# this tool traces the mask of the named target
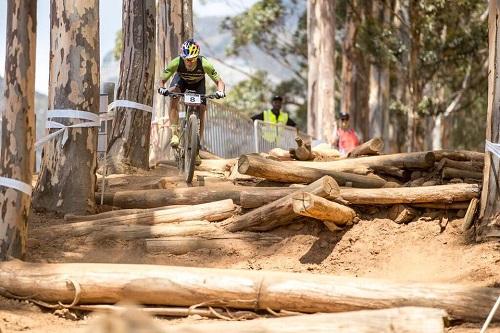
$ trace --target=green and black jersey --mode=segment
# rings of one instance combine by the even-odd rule
[[[199,82],[204,79],[206,73],[216,84],[220,79],[219,75],[214,68],[214,67],[204,56],[199,56],[197,60],[197,65],[193,70],[189,71],[186,67],[184,60],[180,57],[175,58],[167,65],[166,69],[162,72],[161,76],[161,80],[166,81],[173,75],[176,73],[179,75],[182,80],[189,84],[194,84]]]

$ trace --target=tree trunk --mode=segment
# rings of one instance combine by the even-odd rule
[[[14,295],[27,296],[47,302],[71,303],[75,297],[75,287],[79,290],[77,297],[80,304],[113,303],[126,299],[142,304],[182,306],[190,306],[202,303],[213,306],[222,304],[228,308],[285,310],[309,313],[318,312],[340,312],[367,309],[379,309],[402,306],[416,306],[440,308],[446,310],[452,318],[473,321],[484,321],[500,293],[500,289],[456,284],[410,283],[393,282],[381,280],[314,274],[217,269],[152,265],[77,263],[50,264],[10,261],[0,263],[0,283],[2,290]],[[493,317],[496,321],[500,320],[500,312]]]
[[[51,234],[67,237],[74,237],[87,236],[85,240],[91,240],[97,242],[101,242],[105,239],[117,239],[122,240],[145,239],[157,237],[182,237],[208,235],[214,235],[221,232],[219,227],[214,223],[204,220],[193,220],[191,221],[182,221],[182,223],[167,223],[155,225],[97,225],[92,228],[88,228],[85,230],[72,230],[68,233],[61,234],[57,229]],[[34,236],[39,235],[46,238],[51,236],[41,233]]]
[[[294,183],[311,183],[327,175],[335,179],[335,181],[341,185],[345,185],[347,183],[351,183],[353,187],[370,188],[375,188],[382,187],[386,184],[385,180],[377,176],[366,176],[342,172],[320,170],[294,165],[287,165],[282,162],[275,161],[252,155],[242,155],[239,160],[238,165],[238,170],[241,174],[245,174],[263,178],[277,182]]]
[[[300,333],[304,332],[327,333],[333,332],[338,333],[391,333],[396,332],[419,333],[444,333],[444,323],[447,316],[446,312],[440,309],[408,307],[378,310],[354,311],[343,313],[306,315],[281,318],[272,318],[257,320],[200,323],[173,325],[161,324],[167,333],[217,333],[221,332],[242,333]]]
[[[117,92],[117,99],[130,101],[151,106],[153,101],[155,70],[155,0],[124,0],[123,5],[123,48],[120,67],[120,75]],[[108,151],[109,156],[108,165],[110,173],[125,173],[130,172],[130,167],[134,168],[149,169],[150,132],[152,115],[148,112],[129,108],[116,108]]]
[[[289,223],[298,216],[293,210],[293,198],[294,192],[280,199],[258,208],[248,213],[228,219],[226,227],[231,232],[244,230],[259,231],[266,231]],[[326,176],[303,188],[302,191],[314,194],[321,197],[338,197],[340,191],[337,183],[330,176]]]
[[[194,36],[193,12],[193,8],[192,0],[184,0],[182,1],[183,5],[183,17],[184,35],[184,39],[193,38]]]
[[[319,45],[321,42],[321,33],[319,27],[319,19],[317,16],[317,9],[320,5],[319,0],[307,0],[307,30],[308,52],[308,88],[307,111],[307,134],[314,138],[321,139],[320,126],[321,122],[318,106],[318,100],[319,78],[320,64]]]
[[[247,232],[231,233],[222,233],[212,232],[214,233],[203,235],[199,235],[192,237],[166,237],[162,238],[146,239],[146,248],[148,252],[161,252],[179,255],[194,251],[201,249],[236,249],[240,250],[250,247],[269,246],[278,243],[284,239],[280,237],[263,233],[251,233]]]
[[[192,13],[184,16],[184,12],[191,1],[173,0],[169,1],[165,0],[157,0],[156,25],[156,36],[155,83],[160,82],[160,74],[170,60],[178,56],[180,47],[183,41],[192,35]],[[151,147],[154,154],[153,160],[157,162],[160,160],[169,158],[170,141],[168,129],[164,125],[169,123],[169,118],[168,107],[165,97],[155,93],[153,103],[158,125],[158,146]],[[191,16],[190,22],[185,22],[185,18],[187,19]]]
[[[374,138],[354,148],[348,155],[350,157],[355,157],[365,155],[377,155],[383,151],[384,146],[384,142],[381,138],[377,137]]]
[[[379,57],[370,67],[369,111],[370,138],[377,137],[383,138],[385,142],[389,142],[388,138],[389,110],[390,86],[389,77],[390,75],[387,60]],[[372,4],[372,15],[375,21],[385,30],[389,24],[391,7],[386,1],[374,1]]]
[[[96,114],[99,112],[99,84],[100,80],[99,45],[99,8],[97,0],[53,0],[51,4],[51,40],[49,90],[49,109],[68,109],[85,111]],[[94,193],[96,186],[96,171],[97,127],[78,128],[67,128],[67,135],[60,135],[45,144],[43,152],[43,162],[33,198],[33,208],[61,213],[73,213],[82,214],[95,211]],[[68,126],[82,121],[68,122],[67,119],[56,118],[52,119]]]
[[[355,62],[356,56],[355,51],[358,28],[360,21],[353,11],[353,8],[358,11],[358,0],[353,0],[347,8],[345,27],[345,34],[342,46],[342,64],[341,77],[342,91],[341,106],[340,108],[342,112],[350,115],[351,123],[357,124],[356,118],[357,114],[355,107],[356,102],[355,100],[356,96],[355,84],[357,79],[355,76]]]
[[[470,161],[479,162],[484,164],[485,158],[485,153],[472,151],[460,150],[439,150],[434,152],[437,162],[445,158],[457,161]]]
[[[303,162],[299,161],[281,162],[285,165],[303,166],[326,171],[339,171],[352,172],[356,170],[362,170],[368,168],[383,166],[387,166],[400,168],[421,169],[427,169],[434,166],[435,158],[434,153],[430,152],[418,152],[416,153],[404,153],[387,155],[363,157],[352,159],[348,159],[326,162]]]
[[[215,221],[230,217],[234,214],[234,206],[231,199],[225,200],[187,207],[161,210],[108,218],[100,220],[94,220],[78,222],[62,225],[56,225],[41,229],[38,232],[48,235],[54,235],[62,233],[66,236],[80,236],[119,225],[124,225],[128,227],[133,224],[146,225],[151,225],[165,223],[170,223],[194,220],[204,220]]]
[[[320,42],[317,46],[318,50],[318,63],[319,65],[317,99],[317,130],[319,133],[319,138],[329,143],[333,143],[337,132],[337,124],[335,114],[335,37],[336,33],[335,24],[335,0],[323,1],[313,0],[308,1],[317,1],[315,8],[318,27],[319,28]]]
[[[500,9],[496,0],[490,0],[489,9],[489,61],[488,88],[488,107],[486,133],[486,139],[493,143],[500,143],[500,115],[498,111],[500,108],[500,80],[498,77],[500,72],[499,68],[500,64]],[[483,233],[487,234],[500,229],[500,162],[500,158],[490,152],[486,152],[482,195],[481,200],[481,208],[480,212],[481,226],[479,233]]]
[[[375,205],[400,204],[404,203],[408,204],[417,203],[449,203],[467,201],[480,196],[480,190],[478,185],[474,184],[452,184],[445,185],[418,187],[411,187],[371,189],[360,189],[342,188],[341,193],[342,199],[347,200],[350,204],[359,205]],[[335,196],[330,198],[335,200]]]
[[[447,158],[443,158],[438,165],[438,168],[447,167],[469,171],[482,172],[484,168],[484,160],[482,161],[459,161],[451,160]]]
[[[279,188],[270,190],[260,193],[253,191],[248,191],[242,190],[240,193],[240,206],[245,209],[256,208],[272,202],[277,200],[292,193],[304,189],[302,188],[293,188],[289,187],[287,188]]]
[[[121,216],[142,213],[147,212],[151,212],[160,210],[171,209],[190,206],[191,205],[174,205],[172,206],[168,206],[146,209],[124,209],[114,210],[97,214],[91,215],[80,215],[68,214],[64,216],[64,220],[68,222],[78,222],[96,220],[100,220],[112,217],[116,217]]]
[[[179,205],[192,205],[206,203],[227,199],[232,199],[235,204],[240,204],[240,194],[242,191],[249,192],[254,192],[258,195],[265,196],[268,191],[273,190],[287,190],[279,187],[259,187],[235,186],[225,187],[220,187],[209,188],[201,187],[145,190],[123,191],[112,193],[104,193],[104,204],[117,207],[126,208],[152,208],[164,206]],[[100,194],[96,194],[96,200],[100,200]]]
[[[465,170],[448,167],[444,167],[442,171],[442,175],[444,179],[460,178],[464,179],[468,178],[478,180],[482,180],[483,178],[483,173],[481,172]]]
[[[306,192],[302,191],[293,195],[293,210],[296,214],[322,220],[331,231],[335,231],[340,226],[351,222],[356,215],[355,211],[350,208]]]
[[[37,16],[37,1],[9,0],[7,4],[7,21],[5,75],[5,85],[4,98],[5,108],[2,114],[1,171],[1,176],[22,182],[31,186],[35,160],[34,144],[35,140],[35,108],[34,104],[35,94],[35,60]],[[2,212],[0,223],[0,261],[10,257],[23,258],[26,252],[27,225],[30,209],[31,195],[12,188],[3,188],[0,195],[0,208]]]

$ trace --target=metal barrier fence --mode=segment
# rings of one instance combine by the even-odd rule
[[[248,117],[242,114],[229,106],[214,102],[208,101],[205,123],[204,136],[202,142],[202,148],[224,158],[234,158],[244,154],[258,152],[266,152],[274,148],[290,149],[296,146],[295,139],[298,134],[307,141],[309,137],[303,133],[298,132],[296,128],[288,126],[279,125],[268,123],[258,120],[254,122]],[[169,160],[173,159],[173,155],[169,145],[171,133],[169,127],[169,122],[164,115],[152,122],[151,132],[151,150],[150,163],[152,165],[161,160]]]
[[[268,123],[261,120],[256,120],[254,123],[254,152],[267,152],[274,148],[280,148],[288,150],[288,149],[296,147],[295,139],[300,132],[294,127],[277,124]]]
[[[204,137],[202,141],[202,147],[219,156],[225,158],[232,158],[237,157],[243,154],[254,152],[254,133],[252,120],[239,112],[227,106],[214,102],[208,101],[207,106],[207,114],[205,124]]]

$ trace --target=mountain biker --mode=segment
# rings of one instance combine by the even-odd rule
[[[183,93],[187,90],[195,91],[198,94],[205,94],[206,90],[205,83],[205,73],[209,76],[217,86],[216,98],[221,98],[225,97],[225,85],[220,76],[209,61],[205,57],[200,55],[200,46],[192,39],[188,39],[182,44],[180,55],[170,61],[160,76],[161,81],[161,85],[157,92],[166,96],[171,92]],[[175,148],[179,145],[179,130],[178,98],[171,98],[169,112],[170,126],[172,133],[170,145]],[[200,110],[200,138],[204,137],[203,136],[205,111],[206,109],[206,100],[203,100]],[[167,80],[173,76],[173,78],[168,89],[164,87]],[[200,162],[198,155],[197,164]]]

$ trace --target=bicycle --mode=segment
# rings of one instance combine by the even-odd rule
[[[175,98],[184,98],[181,102],[184,110],[179,112],[179,118],[180,122],[179,131],[179,145],[174,149],[174,154],[180,174],[183,174],[186,182],[191,184],[193,177],[195,168],[196,158],[199,152],[200,146],[200,128],[199,109],[205,99],[214,99],[218,97],[215,95],[201,95],[187,89],[184,93],[170,92],[166,95]]]

